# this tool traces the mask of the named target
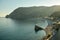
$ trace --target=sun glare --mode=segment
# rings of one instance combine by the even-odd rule
[[[0,17],[5,17],[7,14],[0,13]]]

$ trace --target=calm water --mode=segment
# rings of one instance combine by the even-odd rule
[[[35,27],[36,22],[30,21],[19,21],[11,19],[5,18],[0,18],[0,40],[40,40],[45,36],[45,32],[44,31],[40,31],[36,34],[34,30],[34,25]],[[44,22],[40,21],[41,24],[44,24]],[[46,25],[45,24],[45,26],[46,26]]]

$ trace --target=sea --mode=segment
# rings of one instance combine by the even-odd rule
[[[0,18],[0,40],[42,40],[42,39],[46,34],[44,30],[42,30],[37,33],[35,33],[34,27],[35,29],[35,24],[40,23],[40,25],[42,28],[46,28],[48,24],[48,21],[45,19],[41,20],[43,19],[37,20],[32,20],[34,21],[28,20],[30,21],[26,20],[28,21],[22,20],[17,20],[9,18]],[[60,29],[59,31],[54,39],[55,40],[59,40],[60,38]],[[47,21],[46,23],[44,22]]]

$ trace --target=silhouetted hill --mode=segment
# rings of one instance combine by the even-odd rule
[[[5,17],[9,18],[20,19],[27,19],[34,18],[38,18],[42,17],[49,16],[56,11],[60,11],[60,6],[54,6],[48,7],[44,6],[41,6],[37,7],[20,7],[14,10],[14,11]]]

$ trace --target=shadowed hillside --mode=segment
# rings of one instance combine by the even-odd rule
[[[16,9],[8,15],[5,17],[7,18],[20,19],[25,19],[38,18],[48,16],[49,16],[56,11],[60,11],[60,6],[54,6],[48,7],[44,6],[40,6],[38,7],[20,7]]]
[[[55,12],[50,16],[52,17],[56,17],[60,18],[60,10],[59,12]]]
[[[60,11],[56,11],[58,12],[54,12],[53,15],[52,13],[50,17],[53,17],[53,20],[57,20],[55,21],[60,20]]]

